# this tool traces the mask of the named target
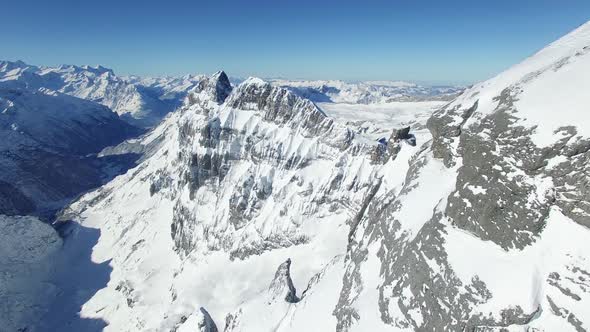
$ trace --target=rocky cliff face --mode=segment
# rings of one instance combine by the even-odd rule
[[[328,117],[312,103],[286,90],[252,78],[233,88],[221,72],[199,82],[178,112],[172,114],[145,139],[158,138],[157,148],[139,166],[73,203],[61,218],[82,226],[102,230],[92,255],[94,262],[108,262],[113,268],[108,285],[83,305],[82,315],[109,322],[108,330],[171,330],[194,327],[232,331],[274,330],[279,331],[480,331],[563,330],[582,331],[589,328],[590,274],[587,198],[589,118],[581,115],[588,104],[590,24],[586,24],[513,68],[464,92],[428,119],[428,131],[392,127],[390,138],[379,142],[368,139]]]

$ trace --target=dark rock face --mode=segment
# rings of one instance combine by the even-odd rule
[[[509,90],[505,90],[499,98],[498,108],[495,112],[484,118],[475,125],[461,131],[458,152],[462,158],[462,165],[458,171],[456,191],[449,196],[446,212],[455,225],[472,233],[483,239],[492,241],[507,249],[512,248],[522,248],[534,241],[534,237],[543,229],[550,205],[554,199],[552,192],[538,193],[542,188],[533,180],[538,172],[538,163],[543,157],[543,152],[530,141],[530,132],[524,128],[514,126],[516,119],[512,116],[513,100]],[[510,160],[519,160],[521,166],[514,165]]]
[[[219,71],[213,75],[204,79],[200,80],[191,93],[189,93],[189,103],[192,104],[198,103],[200,99],[197,94],[204,93],[214,101],[218,104],[222,104],[232,91],[232,87],[228,77],[223,71]]]
[[[290,274],[290,269],[291,261],[292,260],[288,259],[279,266],[275,274],[275,276],[269,287],[269,291],[271,294],[271,300],[284,296],[284,300],[289,303],[296,303],[300,300],[296,293],[296,289],[292,281]]]
[[[410,126],[402,128],[393,130],[388,140],[384,138],[380,139],[378,145],[376,145],[371,155],[371,160],[373,164],[384,163],[391,159],[395,159],[397,155],[402,148],[402,143],[404,142],[412,146],[416,146],[416,139],[414,135],[410,133]]]
[[[205,308],[201,307],[200,310],[201,314],[203,315],[203,319],[199,326],[201,332],[218,332],[218,329],[215,323],[210,315]]]
[[[215,93],[216,101],[219,103],[223,103],[227,97],[228,97],[232,90],[232,87],[228,77],[225,72],[221,71],[214,76],[216,76]]]
[[[433,136],[432,150],[435,157],[443,160],[447,167],[451,167],[455,164],[453,152],[450,147],[453,142],[457,139],[461,133],[461,128],[469,118],[477,110],[478,104],[477,101],[474,105],[467,109],[448,109],[450,106],[446,106],[432,115],[427,122],[427,127]],[[453,115],[457,115],[462,119],[461,122],[457,123]]]

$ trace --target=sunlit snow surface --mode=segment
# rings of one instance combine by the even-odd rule
[[[425,101],[423,102],[394,102],[384,103],[362,104],[334,103],[318,103],[318,106],[337,121],[345,123],[352,127],[362,132],[368,137],[376,139],[383,137],[388,137],[393,129],[398,129],[409,125],[413,129],[423,129],[432,112],[447,103],[443,101]]]

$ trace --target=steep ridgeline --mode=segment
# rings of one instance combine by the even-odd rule
[[[386,185],[403,179],[408,158],[419,149],[394,135],[389,142],[380,143],[360,137],[327,117],[311,102],[256,78],[248,79],[233,89],[223,72],[202,80],[188,96],[183,107],[165,119],[148,137],[159,137],[158,148],[138,166],[99,189],[82,197],[63,214],[62,220],[74,220],[89,228],[100,228],[101,236],[92,256],[98,263],[109,259],[113,269],[108,287],[96,294],[82,309],[82,315],[107,320],[112,330],[173,330],[202,320],[200,308],[205,308],[219,329],[224,329],[226,316],[234,327],[249,330],[247,317],[238,318],[235,312],[246,299],[258,304],[257,295],[269,293],[280,308],[264,318],[273,325],[285,314],[280,311],[298,302],[307,283],[316,280],[327,264],[342,267],[342,259],[333,260],[345,253],[351,226],[382,182]],[[337,299],[336,295],[326,298],[333,303],[325,314],[328,322]],[[276,270],[288,257],[293,263],[291,269],[284,265],[273,282]],[[427,141],[430,137],[423,131],[417,137],[419,142]],[[394,145],[391,156],[384,144]],[[292,295],[281,294],[284,290],[290,290]]]
[[[127,164],[123,156],[99,159],[93,156],[107,146],[117,144],[130,137],[139,135],[141,130],[124,122],[114,113],[104,106],[88,101],[51,91],[31,91],[24,89],[4,88],[0,83],[0,214],[15,215],[34,214],[43,217],[49,217],[78,194],[101,185],[115,173],[122,171],[119,167]]]
[[[392,129],[391,138],[378,143],[354,133],[323,114],[314,104],[284,89],[250,78],[233,89],[223,72],[202,80],[187,98],[182,109],[169,117],[154,131],[161,140],[156,150],[139,166],[72,204],[62,218],[83,227],[100,229],[101,236],[91,255],[95,263],[112,265],[109,283],[82,306],[81,316],[108,321],[107,330],[296,331],[582,331],[590,330],[590,248],[588,174],[590,123],[584,109],[590,104],[590,22],[490,81],[476,85],[434,114],[428,121],[429,132]],[[66,237],[65,242],[75,249],[78,239]]]
[[[182,78],[164,78],[140,79],[132,77],[124,78],[118,76],[110,69],[99,66],[95,67],[85,66],[64,65],[57,67],[40,67],[29,65],[21,61],[12,62],[6,61],[0,61],[0,84],[6,87],[17,88],[24,88],[36,90],[40,88],[56,91],[105,105],[123,117],[128,122],[139,127],[150,127],[156,125],[166,114],[179,107],[188,90],[192,88],[200,77],[187,76]]]

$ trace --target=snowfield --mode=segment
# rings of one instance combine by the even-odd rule
[[[318,103],[317,105],[328,115],[332,117],[337,121],[341,122],[360,131],[365,135],[376,140],[382,137],[387,137],[393,128],[401,128],[407,126],[417,129],[425,129],[426,121],[435,110],[445,105],[448,102],[442,101],[425,101],[421,102],[397,102],[383,103],[361,104],[335,103]]]

